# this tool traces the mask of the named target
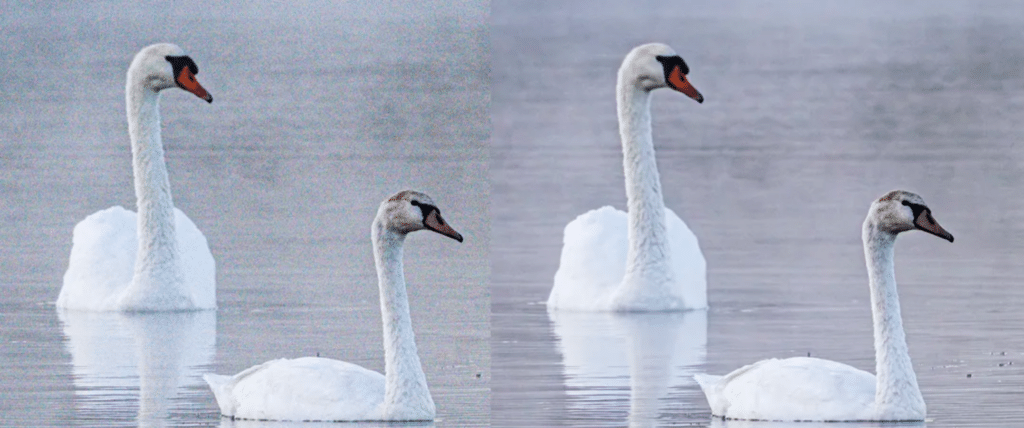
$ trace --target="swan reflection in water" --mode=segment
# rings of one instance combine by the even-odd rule
[[[284,421],[261,421],[236,419],[234,420],[228,417],[222,417],[219,428],[400,428],[433,428],[436,426],[435,422],[397,422],[375,421],[349,422],[306,422]]]
[[[193,394],[207,394],[201,375],[214,360],[216,336],[216,311],[148,313],[123,313],[58,310],[68,349],[72,357],[77,418],[108,421],[130,416],[133,412],[132,403],[138,403],[136,424],[143,427],[161,427],[167,424],[175,399],[187,390]],[[178,411],[194,411],[197,409],[172,409]]]
[[[713,417],[708,426],[710,428],[891,428],[895,427],[900,428],[927,428],[926,422],[902,422],[898,423],[872,422],[786,422],[764,421],[724,420],[718,417]]]
[[[689,312],[659,313],[617,313],[548,311],[563,359],[566,390],[569,397],[568,417],[572,418],[574,413],[592,419],[624,411],[617,403],[624,394],[629,394],[628,422],[631,427],[656,426],[661,403],[668,396],[670,387],[696,386],[692,376],[705,361],[707,338],[707,310],[698,310]]]

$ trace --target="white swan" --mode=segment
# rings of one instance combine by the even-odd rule
[[[402,247],[407,234],[414,231],[428,229],[462,242],[462,236],[445,223],[432,200],[425,194],[407,190],[395,194],[381,204],[371,229],[371,233],[380,292],[385,352],[385,375],[342,361],[313,357],[274,360],[245,370],[235,376],[205,375],[223,415],[243,419],[306,421],[416,421],[432,420],[435,415],[435,406],[429,392],[415,345],[402,262]]]
[[[685,79],[689,69],[683,60],[666,44],[651,43],[634,48],[625,58],[618,72],[617,91],[618,120],[623,148],[628,214],[608,206],[585,213],[568,224],[565,229],[560,263],[547,304],[549,308],[597,311],[668,311],[706,308],[706,263],[695,236],[677,215],[664,205],[651,135],[650,99],[652,90],[667,87],[679,91],[702,103],[704,97]]]
[[[813,358],[768,359],[740,368],[725,376],[695,375],[708,400],[713,415],[730,419],[787,421],[922,421],[926,414],[926,407],[919,389],[906,344],[895,281],[893,257],[896,234],[917,228],[953,242],[953,237],[937,223],[921,197],[909,192],[896,190],[884,195],[872,204],[862,230],[872,307],[877,376],[837,362]]]
[[[134,58],[127,72],[126,104],[133,159],[134,182],[139,215],[118,206],[94,213],[78,223],[74,229],[69,265],[56,304],[59,308],[101,311],[119,310],[133,311],[194,310],[215,308],[215,265],[204,236],[184,214],[173,206],[160,133],[159,103],[161,90],[180,87],[211,103],[213,97],[194,79],[199,69],[180,47],[170,44],[155,44],[142,49]]]

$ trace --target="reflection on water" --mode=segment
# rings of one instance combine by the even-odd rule
[[[843,428],[880,428],[884,427],[915,428],[923,428],[929,425],[925,422],[877,423],[867,422],[848,422],[840,423],[814,422],[803,422],[799,423],[747,421],[729,420],[716,419],[712,420],[708,426],[710,428],[834,428],[838,427]]]
[[[705,361],[707,338],[707,311],[701,310],[681,313],[637,313],[627,314],[548,311],[563,359],[566,391],[568,395],[567,416],[575,418],[593,418],[595,425],[620,426],[624,421],[617,416],[628,408],[628,422],[631,427],[655,426],[658,422],[662,403],[668,396],[669,388],[694,383],[692,376]]]
[[[208,369],[213,360],[216,342],[216,311],[160,313],[110,313],[58,310],[66,340],[65,344],[72,357],[75,392],[75,407],[78,418],[108,420],[113,415],[129,414],[128,408],[137,402],[137,425],[145,427],[164,427],[172,412],[188,411],[176,406],[179,397],[190,393],[194,395],[197,388],[205,385],[201,377]],[[122,421],[125,426],[131,426],[131,421]]]
[[[896,250],[896,274],[910,353],[933,427],[1022,426],[1024,326],[1024,198],[1019,197],[1024,186],[1024,33],[1024,3],[955,0],[828,2],[801,0],[771,3],[753,0],[674,2],[558,1],[505,1],[492,2],[493,62],[491,176],[495,205],[493,226],[492,279],[493,426],[595,426],[626,421],[624,369],[601,385],[573,386],[560,354],[563,338],[549,332],[548,314],[537,303],[548,297],[558,265],[563,227],[579,214],[604,205],[625,207],[620,139],[616,123],[615,76],[624,55],[638,43],[667,42],[688,62],[691,80],[707,99],[699,105],[670,90],[652,94],[652,130],[666,205],[676,211],[699,238],[708,266],[707,357],[699,371],[720,375],[763,358],[813,355],[874,372],[871,317],[860,229],[870,201],[897,187],[923,195],[939,220],[958,238],[952,245],[918,233],[901,237]],[[708,405],[698,386],[688,380],[671,383],[656,425],[703,425],[710,422]],[[579,412],[581,395],[621,398],[585,402],[592,412]]]
[[[273,421],[233,420],[226,417],[222,417],[219,427],[222,428],[400,428],[432,428],[436,426],[436,422],[295,422]]]
[[[435,236],[411,236],[405,250],[406,270],[417,344],[438,413],[437,426],[486,426],[489,421],[489,202],[488,163],[490,62],[487,2],[428,0],[381,7],[378,2],[296,1],[285,7],[269,1],[229,2],[179,1],[175,3],[116,1],[68,3],[56,8],[52,2],[5,2],[0,8],[0,78],[19,91],[0,90],[0,244],[0,366],[0,426],[89,426],[136,425],[139,414],[163,414],[173,426],[213,426],[221,422],[212,393],[186,370],[187,381],[140,377],[140,363],[135,346],[88,348],[75,338],[75,356],[65,346],[61,323],[53,309],[68,262],[73,226],[86,215],[114,205],[135,207],[124,99],[125,71],[137,50],[153,42],[172,41],[185,49],[200,66],[199,80],[216,98],[210,105],[176,88],[162,92],[161,113],[166,155],[174,204],[191,218],[206,237],[217,264],[217,355],[183,353],[179,358],[190,368],[190,358],[209,364],[207,372],[234,373],[270,359],[320,355],[383,371],[382,323],[369,228],[381,200],[399,190],[413,188],[431,194],[466,239],[462,245],[441,244]],[[163,400],[139,403],[139,394],[161,396]],[[107,348],[114,357],[87,357]],[[88,367],[108,375],[79,375]]]

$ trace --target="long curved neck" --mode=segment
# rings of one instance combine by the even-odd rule
[[[623,160],[628,204],[628,230],[629,246],[627,260],[627,275],[654,269],[669,273],[669,251],[666,228],[664,204],[651,134],[650,92],[637,87],[635,82],[620,76],[617,88],[617,103],[619,124],[624,156]]]
[[[423,370],[417,352],[410,315],[409,305],[402,263],[402,252],[405,235],[391,230],[379,221],[375,221],[372,230],[372,236],[375,260],[379,283],[384,337],[385,361],[385,397],[383,405],[384,419],[393,420],[421,419],[427,410],[431,417],[434,411],[434,404],[430,395]]]
[[[869,222],[865,222],[862,236],[864,243],[866,262],[869,275],[874,329],[874,342],[876,357],[876,391],[875,406],[883,418],[893,417],[902,418],[908,410],[919,409],[923,418],[924,404],[910,358],[903,328],[896,282],[894,275],[894,234],[878,230]]]
[[[142,288],[135,290],[137,294],[160,294],[159,291],[174,291],[182,280],[175,230],[174,209],[160,134],[159,93],[144,86],[141,78],[129,73],[126,94],[127,113],[133,158],[134,184],[138,207],[137,224],[138,244],[133,285]]]

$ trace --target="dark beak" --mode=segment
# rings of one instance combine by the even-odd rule
[[[424,221],[426,228],[433,231],[456,240],[461,243],[463,239],[462,235],[460,234],[447,224],[441,216],[438,210],[435,209],[430,211]]]
[[[915,226],[919,229],[947,240],[950,242],[954,242],[954,237],[947,231],[939,225],[933,217],[928,209],[923,209],[914,221]]]

